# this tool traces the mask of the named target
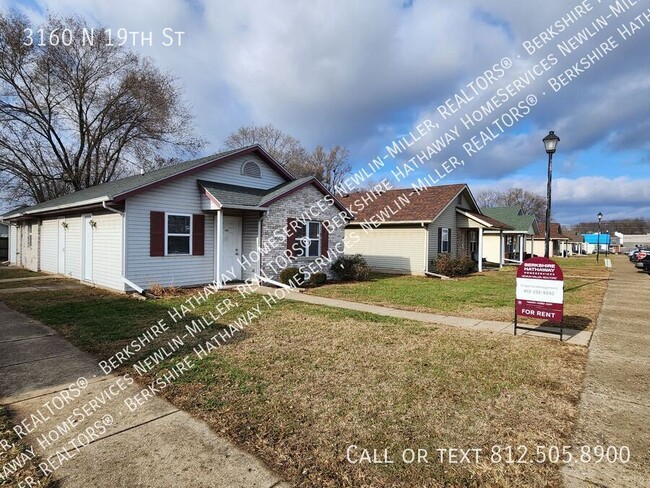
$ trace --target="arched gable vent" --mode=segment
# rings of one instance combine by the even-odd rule
[[[241,174],[250,177],[261,178],[261,169],[259,165],[255,162],[250,160],[243,163],[241,169]]]

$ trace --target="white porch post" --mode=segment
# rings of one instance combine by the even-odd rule
[[[221,278],[221,257],[223,246],[223,210],[218,210],[215,217],[215,279],[218,288],[221,288],[223,284]]]
[[[499,235],[500,239],[499,244],[500,242],[499,257],[499,268],[502,268],[504,263],[505,251],[505,240],[503,230],[500,230]]]
[[[483,268],[482,264],[483,254],[483,229],[479,227],[478,232],[478,272],[482,272]]]
[[[525,249],[525,241],[526,237],[524,233],[519,236],[519,255],[520,259],[519,260],[520,264],[522,264],[524,259]]]

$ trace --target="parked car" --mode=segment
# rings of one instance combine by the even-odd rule
[[[641,259],[635,264],[637,268],[640,268],[647,272],[650,272],[650,253],[649,253],[642,259]]]
[[[644,259],[649,253],[650,255],[650,250],[646,249],[638,249],[633,252],[629,259],[634,263],[636,263],[640,260]]]

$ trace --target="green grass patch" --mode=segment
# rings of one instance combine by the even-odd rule
[[[511,321],[514,311],[516,267],[509,267],[450,280],[443,280],[419,276],[374,275],[371,280],[363,282],[332,284],[309,290],[310,294],[332,298],[417,311],[490,320]],[[566,275],[581,274],[585,277],[565,278],[565,326],[580,329],[590,329],[594,326],[606,287],[607,271],[592,263],[590,257],[557,259]]]

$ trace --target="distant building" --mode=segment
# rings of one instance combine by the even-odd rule
[[[623,250],[631,250],[638,246],[646,246],[650,247],[650,234],[620,234],[619,237],[621,246]]]
[[[599,246],[601,252],[606,252],[606,251],[611,243],[611,236],[606,233],[592,233],[590,234],[583,234],[584,241],[586,244],[586,250],[588,254],[595,252]]]

